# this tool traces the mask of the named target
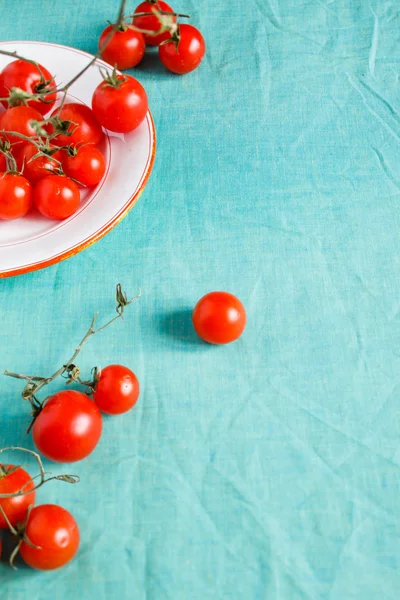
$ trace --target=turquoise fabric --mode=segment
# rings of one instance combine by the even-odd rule
[[[208,48],[204,65],[183,79],[165,72],[152,53],[134,73],[147,88],[158,135],[158,152],[152,177],[138,205],[113,232],[78,256],[45,270],[0,282],[2,326],[0,332],[1,368],[47,374],[68,358],[97,309],[105,319],[112,314],[114,286],[120,280],[131,295],[142,285],[143,295],[124,320],[89,342],[79,362],[86,375],[94,364],[123,363],[134,369],[143,385],[140,402],[129,416],[106,419],[100,446],[88,460],[63,469],[47,463],[53,472],[76,472],[82,479],[78,487],[53,481],[37,493],[39,502],[60,502],[78,519],[83,539],[78,557],[66,569],[49,574],[0,567],[1,600],[131,599],[142,600],[398,600],[400,592],[400,358],[399,343],[400,327],[400,185],[399,6],[394,0],[251,0],[247,3],[180,0],[175,7],[190,14],[205,36]],[[93,52],[104,21],[114,17],[118,3],[102,0],[96,2],[1,0],[0,38],[49,40]],[[190,326],[190,311],[199,297],[214,289],[227,289],[240,297],[248,310],[248,328],[237,344],[213,348],[197,340]],[[19,382],[0,377],[1,426],[0,445],[32,443],[24,434],[28,421],[27,407],[19,397]]]

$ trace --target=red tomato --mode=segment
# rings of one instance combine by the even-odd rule
[[[7,170],[7,164],[6,157],[2,154],[0,152],[0,172],[3,172]]]
[[[158,50],[161,61],[167,69],[177,74],[183,74],[188,73],[196,69],[200,64],[205,54],[206,48],[204,38],[198,29],[188,24],[184,24],[179,26],[180,38],[177,48],[173,41],[166,42],[165,44],[160,45]]]
[[[73,462],[81,460],[90,454],[96,446],[100,438],[102,430],[102,419],[100,411],[91,399],[81,392],[69,390],[56,393],[47,400],[33,425],[32,431],[34,443],[40,452],[50,459],[57,462]]]
[[[18,59],[8,64],[0,74],[0,97],[4,98],[9,96],[11,88],[18,88],[24,91],[32,94],[39,93],[46,88],[50,88],[52,90],[56,90],[56,84],[48,70],[41,65],[35,65],[24,60]],[[27,105],[35,109],[44,115],[51,109],[56,99],[56,93],[52,92],[45,96],[45,102],[38,100],[31,100],[27,101]],[[4,107],[8,107],[8,101],[1,101]]]
[[[40,179],[35,185],[33,193],[33,201],[40,213],[48,218],[60,220],[66,219],[76,212],[80,202],[80,194],[78,186],[72,180],[67,177],[59,175],[50,175]]]
[[[110,365],[102,369],[93,395],[94,401],[100,410],[109,414],[119,414],[124,413],[131,409],[136,403],[138,399],[140,390],[139,382],[135,374],[129,369],[121,365]]]
[[[20,553],[25,563],[35,569],[42,570],[52,570],[63,566],[71,560],[78,551],[80,540],[79,528],[75,520],[69,512],[60,506],[49,504],[35,506],[30,513],[25,533],[28,539],[37,547],[33,548],[23,541],[20,548]]]
[[[10,108],[0,115],[0,130],[9,131],[17,132],[29,137],[35,137],[36,133],[31,123],[33,121],[42,121],[43,119],[42,115],[36,110],[28,106],[20,106],[16,107]],[[6,135],[7,139],[12,143],[17,142],[21,142],[21,138],[8,134]]]
[[[226,292],[211,292],[200,299],[193,312],[192,318],[195,330],[202,339],[213,344],[224,344],[232,342],[240,337],[245,328],[246,322],[246,313],[243,305],[238,298],[231,294]]]
[[[155,32],[159,30],[161,26],[159,21],[156,15],[147,15],[149,16],[133,17],[133,24],[137,27],[149,31],[153,31]],[[174,12],[173,10],[166,2],[159,0],[158,2],[146,1],[139,4],[135,10],[135,13],[152,12],[153,7],[159,10],[167,12]],[[158,35],[146,34],[144,35],[146,43],[149,45],[157,46],[163,41],[170,37],[170,33],[168,31]],[[173,17],[173,22],[176,23],[176,17]]]
[[[98,85],[93,94],[92,101],[92,107],[96,117],[103,127],[111,131],[121,133],[127,133],[137,128],[142,122],[147,114],[148,106],[148,102],[147,95],[142,85],[135,78],[125,75],[117,75],[117,87],[112,86],[108,82],[104,81]]]
[[[52,113],[51,118],[56,116],[62,121],[68,121],[72,123],[67,130],[71,135],[58,134],[51,142],[59,146],[75,145],[83,143],[96,145],[100,143],[104,136],[102,129],[93,112],[88,106],[78,103],[69,103],[63,106],[61,110],[57,109]],[[55,131],[50,125],[48,128],[50,134]]]
[[[61,151],[59,150],[55,153],[51,155],[41,155],[34,158],[38,153],[37,147],[30,143],[26,143],[14,153],[16,160],[18,169],[23,172],[24,176],[34,185],[40,179],[48,175],[57,173],[61,165],[60,161],[61,157]]]
[[[135,67],[143,58],[145,51],[146,44],[143,34],[134,30],[128,29],[122,31],[116,30],[107,43],[107,41],[113,29],[113,25],[109,25],[102,33],[99,40],[99,49],[103,48],[101,51],[101,57],[111,65],[121,70],[129,69]]]
[[[0,219],[7,220],[17,219],[26,215],[32,204],[32,188],[30,182],[24,177],[17,173],[5,172],[0,174]]]
[[[103,155],[98,149],[91,145],[83,146],[78,149],[71,150],[77,153],[72,155],[69,151],[63,151],[63,157],[62,162],[65,174],[69,177],[75,180],[84,187],[89,187],[97,185],[103,177],[106,169],[106,163]]]
[[[9,494],[18,492],[22,490],[25,492],[32,490],[34,487],[34,483],[28,473],[20,467],[14,467],[14,465],[0,465],[0,496],[3,494]],[[35,504],[36,492],[32,491],[31,493],[10,498],[0,498],[0,504],[12,526],[16,526],[19,523],[23,523],[25,519],[27,512],[29,506]],[[8,529],[8,526],[0,511],[0,529]]]

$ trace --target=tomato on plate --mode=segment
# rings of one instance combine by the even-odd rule
[[[33,441],[40,452],[49,459],[58,462],[73,462],[81,460],[90,454],[96,446],[100,438],[102,430],[102,416],[96,404],[87,396],[81,392],[70,390],[65,390],[55,394],[48,399],[34,422],[32,429]]]
[[[105,158],[101,152],[97,148],[92,145],[72,148],[68,150],[63,151],[62,163],[65,174],[76,181],[78,185],[85,187],[89,187],[97,185],[103,178],[106,168]]]
[[[40,64],[34,64],[21,59],[17,59],[6,66],[0,74],[0,97],[5,98],[10,96],[10,92],[13,88],[17,88],[31,94],[36,94],[48,90],[50,92],[44,97],[44,101],[40,100],[27,100],[26,104],[40,112],[43,115],[47,114],[55,103],[56,97],[56,85],[54,79],[48,70]],[[4,107],[8,107],[8,101],[1,101]]]
[[[0,174],[0,219],[7,220],[17,219],[26,215],[32,204],[32,187],[29,181],[23,176],[17,173],[11,172],[4,172]]]
[[[25,532],[26,536],[36,548],[23,541],[20,547],[20,554],[25,563],[35,569],[42,570],[52,570],[62,567],[74,557],[78,551],[80,540],[79,528],[73,516],[65,509],[59,506],[50,504],[43,504],[35,507],[31,510]]]
[[[136,403],[138,399],[140,390],[139,382],[135,374],[128,368],[121,365],[110,365],[101,370],[99,377],[98,377],[93,395],[93,400],[101,411],[110,414],[121,414],[126,412],[132,408]]]
[[[146,46],[145,39],[142,33],[130,29],[122,30],[115,30],[111,37],[114,25],[109,25],[102,33],[99,39],[99,48],[102,58],[111,65],[120,70],[130,69],[136,66],[143,58]]]
[[[186,74],[196,69],[200,64],[205,54],[206,48],[204,38],[197,28],[188,24],[183,24],[179,26],[179,31],[177,37],[177,44],[172,40],[160,45],[158,49],[160,60],[168,70],[177,74]]]
[[[142,122],[146,116],[148,108],[148,100],[147,95],[143,87],[137,80],[130,76],[126,75],[115,75],[115,84],[113,85],[106,80],[99,84],[93,93],[92,102],[92,107],[96,117],[103,127],[111,131],[121,133],[127,133],[137,128]]]
[[[18,168],[29,181],[34,184],[42,178],[49,175],[58,173],[61,165],[61,153],[59,149],[54,153],[50,154],[42,154],[38,156],[39,149],[34,145],[27,142],[14,152]]]
[[[97,120],[92,110],[87,106],[83,104],[71,102],[64,105],[61,109],[57,109],[51,114],[50,118],[58,117],[58,119],[65,128],[67,134],[58,134],[52,141],[55,145],[62,146],[81,144],[81,143],[98,145],[102,140],[104,135],[101,125]],[[54,129],[50,124],[47,129],[50,134],[54,133]]]
[[[143,16],[133,17],[133,24],[137,27],[144,30],[156,32],[160,30],[161,25],[156,15],[147,15]],[[135,13],[151,12],[155,8],[161,11],[174,13],[173,9],[165,2],[161,0],[145,1],[139,4],[135,10]],[[170,37],[170,33],[168,31],[160,34],[144,34],[145,40],[148,45],[156,46]],[[171,21],[176,24],[176,17],[174,16]]]
[[[0,465],[0,495],[16,493],[22,491],[31,493],[10,498],[0,498],[0,505],[11,524],[14,528],[18,523],[23,523],[25,519],[29,506],[35,504],[36,495],[36,491],[29,491],[34,489],[34,483],[29,474],[22,467],[11,465]],[[0,529],[8,529],[8,525],[0,511]]]
[[[10,131],[19,133],[29,137],[36,137],[36,132],[32,124],[33,121],[42,121],[43,119],[42,115],[38,111],[31,107],[27,106],[19,106],[10,108],[0,115],[0,136],[6,137],[12,143],[17,142],[21,143],[21,138],[8,134],[2,134],[2,131]]]
[[[244,307],[240,300],[235,296],[227,292],[212,292],[202,297],[195,306],[192,317],[194,327],[197,334],[204,340],[212,344],[224,344],[232,342],[241,336],[246,326],[246,312]]]
[[[51,219],[62,220],[67,218],[74,214],[78,208],[80,201],[80,193],[77,184],[67,177],[60,175],[49,175],[40,179],[36,184],[33,191],[33,199],[34,203],[41,214]]]

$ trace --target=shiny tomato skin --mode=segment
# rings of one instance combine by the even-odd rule
[[[82,144],[92,144],[97,145],[104,139],[104,133],[91,108],[83,104],[70,102],[72,103],[65,103],[61,110],[57,109],[50,116],[57,116],[63,121],[70,121],[73,125],[71,124],[68,130],[72,135],[66,135],[60,134],[55,137],[52,141],[55,145],[64,146]],[[49,134],[54,130],[50,125],[48,128]]]
[[[33,548],[23,541],[20,548],[20,554],[25,563],[37,570],[53,570],[61,567],[68,563],[76,554],[79,548],[80,534],[78,526],[72,515],[62,507],[50,504],[35,506],[30,513],[25,534],[36,548]]]
[[[103,50],[101,50],[101,56],[106,62],[120,70],[124,70],[134,68],[143,58],[145,52],[146,44],[145,39],[142,33],[129,29],[125,31],[114,31],[113,36],[107,41],[113,29],[113,25],[108,25],[102,33],[99,39],[99,49],[103,48],[104,44],[106,44]]]
[[[76,155],[72,155],[67,151],[63,151],[62,163],[64,171],[67,176],[76,180],[77,184],[83,187],[91,187],[97,185],[102,179],[106,170],[106,165],[104,156],[97,148],[92,145],[87,145],[78,149]]]
[[[7,494],[19,492],[22,488],[24,492],[33,490],[34,484],[29,474],[22,467],[18,467],[15,471],[11,471],[16,467],[13,465],[2,465],[3,469],[11,473],[4,475],[0,475],[0,494]],[[11,524],[14,528],[18,523],[22,524],[24,522],[29,506],[34,505],[36,497],[36,492],[32,491],[28,494],[19,496],[12,498],[0,498],[0,504]],[[8,529],[8,526],[1,512],[0,513],[0,529]]]
[[[51,174],[56,174],[59,170],[61,162],[61,153],[59,150],[50,156],[51,155],[43,155],[35,157],[39,151],[33,144],[27,143],[14,152],[18,169],[23,172],[23,174],[32,184],[36,184],[42,178]]]
[[[49,71],[41,65],[37,66],[21,59],[17,59],[6,66],[0,74],[0,97],[4,98],[9,96],[9,91],[13,88],[19,88],[29,93],[36,93],[40,91],[40,84],[42,83],[41,72],[45,81],[50,82],[48,85],[52,90],[56,90],[56,85]],[[50,111],[56,100],[56,94],[55,91],[45,96],[46,103],[40,100],[28,100],[27,105],[35,109],[44,115]],[[8,107],[7,101],[1,101],[4,107]]]
[[[160,23],[156,15],[146,15],[148,16],[134,17],[133,20],[133,24],[137,27],[144,30],[157,32],[160,28]],[[135,13],[152,12],[152,8],[157,8],[160,10],[167,12],[174,12],[173,10],[166,2],[159,0],[156,4],[146,1],[139,4],[135,10]],[[163,41],[170,37],[170,33],[168,31],[157,35],[143,34],[147,45],[158,46]],[[176,23],[176,17],[173,17],[173,22]]]
[[[212,344],[226,344],[232,342],[240,337],[244,330],[246,325],[246,312],[244,307],[240,300],[235,296],[227,292],[212,292],[202,297],[195,306],[192,317],[194,327],[197,334],[204,340]]]
[[[135,78],[125,75],[121,75],[117,77],[119,83],[118,87],[113,87],[104,81],[98,85],[93,94],[92,101],[92,107],[96,117],[103,127],[113,132],[124,133],[130,132],[137,128],[145,118],[148,110],[148,102],[147,95],[142,85]]]
[[[102,412],[115,415],[124,413],[130,410],[136,403],[138,399],[140,391],[139,381],[134,373],[129,369],[121,365],[110,365],[101,370],[100,374],[93,396],[93,400]]]
[[[43,117],[38,111],[31,107],[27,106],[19,106],[10,108],[0,115],[0,136],[3,134],[1,130],[8,131],[14,131],[29,137],[33,137],[36,136],[36,130],[31,126],[31,121],[42,121]],[[4,136],[10,141],[10,143],[21,142],[21,138],[8,134]]]
[[[8,172],[0,173],[0,219],[7,220],[12,220],[20,218],[26,215],[32,206],[32,187],[29,181],[23,176],[16,173]]]
[[[59,175],[49,175],[40,179],[36,184],[33,191],[33,200],[36,207],[42,215],[55,220],[63,220],[73,215],[79,207],[80,199],[80,193],[77,184],[67,177]]]
[[[180,27],[180,40],[177,48],[172,41],[159,46],[159,56],[161,61],[168,70],[177,74],[186,74],[196,69],[200,64],[205,54],[206,48],[204,38],[198,29],[188,24],[182,24]]]
[[[81,460],[90,454],[95,448],[100,438],[102,430],[102,419],[101,414],[94,402],[83,393],[72,390],[64,390],[53,395],[46,401],[43,408],[34,423],[32,429],[33,441],[40,452],[49,459],[58,462],[73,462]]]

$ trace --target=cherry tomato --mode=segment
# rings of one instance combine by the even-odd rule
[[[80,536],[78,525],[72,515],[62,507],[50,504],[35,506],[30,513],[25,533],[29,541],[37,548],[33,548],[23,541],[20,548],[20,554],[26,564],[37,570],[52,570],[63,566],[75,556],[79,548]]]
[[[58,134],[51,142],[60,146],[74,145],[83,143],[96,145],[100,143],[104,136],[102,129],[93,112],[88,106],[78,103],[66,103],[61,110],[57,109],[52,113],[51,118],[56,116],[62,121],[68,121],[72,123],[67,130],[71,135]],[[54,128],[48,125],[48,133],[54,132]]]
[[[142,122],[147,114],[148,106],[148,102],[147,95],[142,85],[135,78],[125,75],[117,75],[117,88],[104,81],[98,85],[94,92],[92,99],[92,107],[96,117],[103,127],[111,131],[121,133],[127,133],[137,128]]]
[[[93,400],[101,411],[110,414],[119,414],[124,413],[131,409],[136,403],[138,399],[140,390],[139,382],[135,374],[129,369],[121,365],[110,365],[102,369],[93,394]]]
[[[167,69],[177,74],[183,74],[188,73],[196,69],[200,64],[205,54],[206,48],[204,38],[198,29],[188,24],[184,24],[179,26],[179,38],[178,48],[173,41],[169,41],[164,44],[160,45],[158,50],[161,61]]]
[[[36,110],[28,106],[20,106],[16,107],[10,108],[0,115],[0,135],[2,130],[7,131],[14,131],[29,137],[36,137],[36,132],[31,123],[33,121],[42,121],[43,119],[42,115]],[[8,134],[6,135],[7,139],[12,143],[17,142],[21,142],[21,138]]]
[[[56,90],[56,84],[48,70],[41,65],[36,65],[20,59],[18,59],[8,64],[0,74],[0,97],[4,98],[9,96],[12,88],[18,88],[24,91],[32,94],[39,93],[45,89]],[[56,93],[53,91],[45,96],[45,102],[40,100],[28,100],[27,105],[35,109],[44,115],[52,108],[56,99]],[[8,101],[1,101],[4,107],[8,107]]]
[[[136,66],[143,58],[146,45],[144,37],[142,33],[129,29],[119,31],[117,29],[107,43],[106,42],[113,30],[113,25],[109,25],[102,33],[99,39],[99,50],[106,44],[101,53],[102,58],[111,65],[120,70],[130,69]]]
[[[103,177],[106,169],[106,164],[103,154],[95,147],[91,145],[87,145],[70,151],[63,151],[63,157],[62,162],[65,174],[78,182],[84,187],[89,187],[97,185]]]
[[[22,490],[26,492],[34,489],[34,483],[29,474],[23,468],[12,465],[0,465],[0,494],[9,494],[18,492]],[[12,498],[0,498],[0,505],[11,524],[14,528],[18,523],[23,523],[25,519],[29,506],[35,504],[36,492],[32,490],[29,494],[17,496]],[[0,529],[8,529],[8,525],[0,511]]]
[[[8,172],[4,172],[0,174],[0,219],[7,220],[17,219],[26,215],[32,204],[32,187],[29,181],[24,177],[16,173]]]
[[[243,305],[238,298],[231,294],[226,292],[211,292],[200,299],[196,305],[192,317],[193,323],[196,333],[204,340],[213,344],[224,344],[232,342],[241,336],[245,328],[246,322],[246,313]]]
[[[7,164],[6,157],[2,154],[0,152],[0,172],[3,172],[7,170]]]
[[[133,24],[137,27],[149,31],[153,31],[155,32],[159,30],[161,25],[156,15],[147,15],[149,16],[133,17]],[[159,10],[167,12],[174,12],[173,10],[165,1],[160,0],[158,1],[146,1],[139,4],[135,10],[135,13],[152,12],[153,7]],[[158,35],[146,34],[144,35],[146,43],[149,45],[157,46],[163,41],[170,37],[170,33],[168,31]],[[176,23],[176,17],[173,17],[172,22]]]
[[[23,172],[23,175],[33,184],[37,183],[41,178],[58,172],[61,164],[61,154],[60,150],[51,155],[44,155],[36,156],[38,153],[38,148],[32,144],[26,143],[14,152],[18,169]]]
[[[40,452],[50,459],[57,462],[73,462],[81,460],[90,454],[96,446],[100,438],[102,430],[102,418],[99,410],[93,401],[81,392],[69,390],[56,393],[47,400],[33,425],[32,431],[34,443]]]
[[[75,182],[68,178],[60,175],[49,175],[40,179],[36,184],[33,191],[33,201],[40,213],[48,218],[60,220],[66,219],[76,212],[80,202],[80,194],[79,189]]]

